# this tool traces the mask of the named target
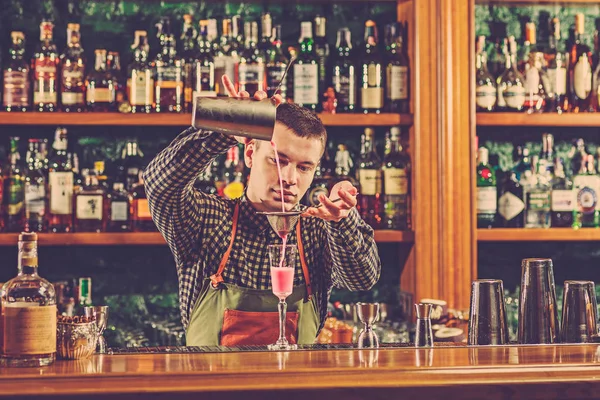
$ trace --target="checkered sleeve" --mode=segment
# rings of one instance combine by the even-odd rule
[[[226,151],[238,142],[234,139],[217,132],[201,131],[191,127],[176,137],[171,143],[152,160],[144,172],[145,188],[153,221],[167,242],[177,261],[178,267],[185,262],[197,246],[203,222],[212,208],[206,205],[209,200],[207,195],[193,188],[194,180],[204,169],[208,167],[216,156]]]
[[[326,263],[331,269],[332,282],[334,286],[354,291],[369,290],[379,279],[381,268],[381,264],[374,238],[374,230],[360,218],[358,211],[354,207],[347,217],[338,222],[325,222],[326,250],[325,255]]]

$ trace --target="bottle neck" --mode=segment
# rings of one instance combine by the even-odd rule
[[[395,136],[391,136],[390,140],[391,142],[391,152],[394,153],[398,153],[402,151],[402,146],[400,140],[400,138]]]
[[[18,275],[38,275],[38,265],[37,242],[35,241],[21,241],[18,245]]]
[[[95,65],[95,70],[98,71],[105,71],[106,69],[106,55],[104,54],[96,54]]]

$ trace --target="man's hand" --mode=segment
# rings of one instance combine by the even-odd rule
[[[238,98],[250,98],[250,94],[246,91],[237,92],[233,83],[227,75],[223,75],[222,80],[224,86],[229,97]],[[263,91],[257,91],[253,97],[256,100],[262,100],[267,98],[267,93]],[[281,95],[277,94],[272,97],[272,99],[276,107],[283,102]],[[234,136],[240,143],[245,144],[249,143],[252,139],[244,137],[238,136]]]
[[[348,217],[350,210],[356,206],[357,202],[356,197],[359,191],[348,181],[341,181],[334,185],[328,198],[324,195],[319,195],[319,201],[321,202],[322,206],[318,208],[312,207],[308,208],[301,216],[314,216],[329,221],[338,222],[344,218]],[[333,201],[339,198],[340,200],[334,203]]]

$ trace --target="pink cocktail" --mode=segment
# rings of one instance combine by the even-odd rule
[[[286,299],[293,291],[293,286],[297,253],[298,251],[296,245],[268,245],[272,290],[279,299],[278,307],[279,317],[279,337],[276,343],[269,346],[270,350],[288,350],[297,348],[296,344],[291,346],[285,336],[285,326],[287,307]]]
[[[293,268],[289,268],[285,267],[271,267],[271,274],[272,290],[275,295],[280,299],[286,299],[292,292],[293,288],[294,272],[295,272]]]

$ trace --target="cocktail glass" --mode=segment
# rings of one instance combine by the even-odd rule
[[[286,298],[292,293],[294,280],[297,249],[296,245],[268,245],[270,265],[271,279],[273,293],[279,298],[278,308],[279,316],[279,338],[274,344],[267,346],[271,350],[292,350],[297,348],[297,345],[289,343],[285,335],[285,328],[287,308]]]

